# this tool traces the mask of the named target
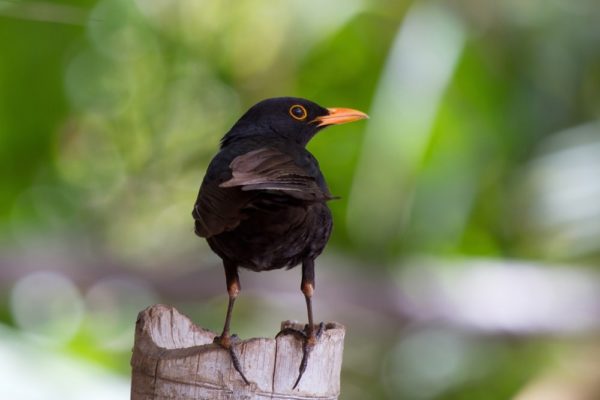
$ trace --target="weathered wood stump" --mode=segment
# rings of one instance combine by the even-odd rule
[[[190,319],[171,307],[163,305],[155,305],[139,313],[136,325],[135,342],[131,361],[132,371],[131,399],[135,400],[190,399],[242,399],[246,400],[261,399],[337,399],[340,392],[340,376],[345,328],[337,323],[327,323],[323,335],[311,354],[307,369],[296,389],[292,389],[297,375],[302,356],[302,343],[292,335],[283,335],[276,339],[256,338],[243,341],[236,345],[243,371],[251,384],[246,385],[233,366],[228,353],[213,342],[215,333],[194,325]],[[287,321],[282,323],[282,328],[292,326],[300,329],[304,326],[293,322]]]

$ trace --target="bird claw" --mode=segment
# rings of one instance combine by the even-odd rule
[[[230,336],[226,335],[216,336],[213,341],[214,344],[217,344],[224,349],[228,351],[234,367],[244,381],[246,385],[249,385],[249,382],[242,371],[242,367],[236,352],[235,351],[235,346],[240,340],[238,336],[235,334]]]
[[[301,330],[289,327],[283,329],[276,335],[276,339],[280,336],[290,334],[303,341],[302,349],[303,351],[303,356],[299,368],[299,374],[294,384],[292,389],[295,389],[298,385],[307,367],[310,354],[318,342],[324,330],[324,324],[322,321],[318,326],[317,332],[314,329],[314,325],[312,328],[307,324],[303,330]]]

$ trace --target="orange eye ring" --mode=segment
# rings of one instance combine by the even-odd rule
[[[305,108],[303,106],[299,105],[294,105],[290,107],[289,112],[292,118],[293,118],[300,121],[306,120],[307,116],[307,112]]]

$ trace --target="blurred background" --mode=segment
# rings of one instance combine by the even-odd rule
[[[309,144],[338,200],[330,202],[336,225],[329,246],[317,262],[316,319],[341,321],[348,329],[342,379],[342,399],[588,400],[600,398],[600,9],[594,0],[417,1],[353,0],[227,1],[191,0],[0,0],[0,397],[8,399],[129,398],[129,361],[137,312],[156,302],[172,304],[202,326],[219,332],[225,315],[226,294],[221,262],[193,232],[191,210],[207,163],[217,150],[219,139],[248,107],[263,98],[286,95],[307,97],[323,105],[358,108],[370,114],[370,120],[325,130]],[[243,337],[274,336],[282,319],[306,320],[298,269],[265,273],[241,272],[243,291],[234,311],[233,330]]]

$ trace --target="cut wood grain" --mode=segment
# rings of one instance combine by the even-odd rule
[[[246,385],[234,368],[228,353],[213,342],[215,333],[194,325],[190,319],[171,307],[163,305],[155,305],[139,313],[136,325],[135,342],[131,361],[132,371],[131,399],[135,400],[192,399],[242,399],[246,400],[263,399],[337,399],[340,392],[340,376],[345,328],[338,323],[327,323],[322,336],[311,354],[306,372],[296,389],[292,389],[302,357],[302,343],[292,335],[284,335],[274,339],[256,338],[243,341],[236,345],[243,371],[251,384]],[[303,328],[301,324],[288,321],[282,323],[282,327]]]

